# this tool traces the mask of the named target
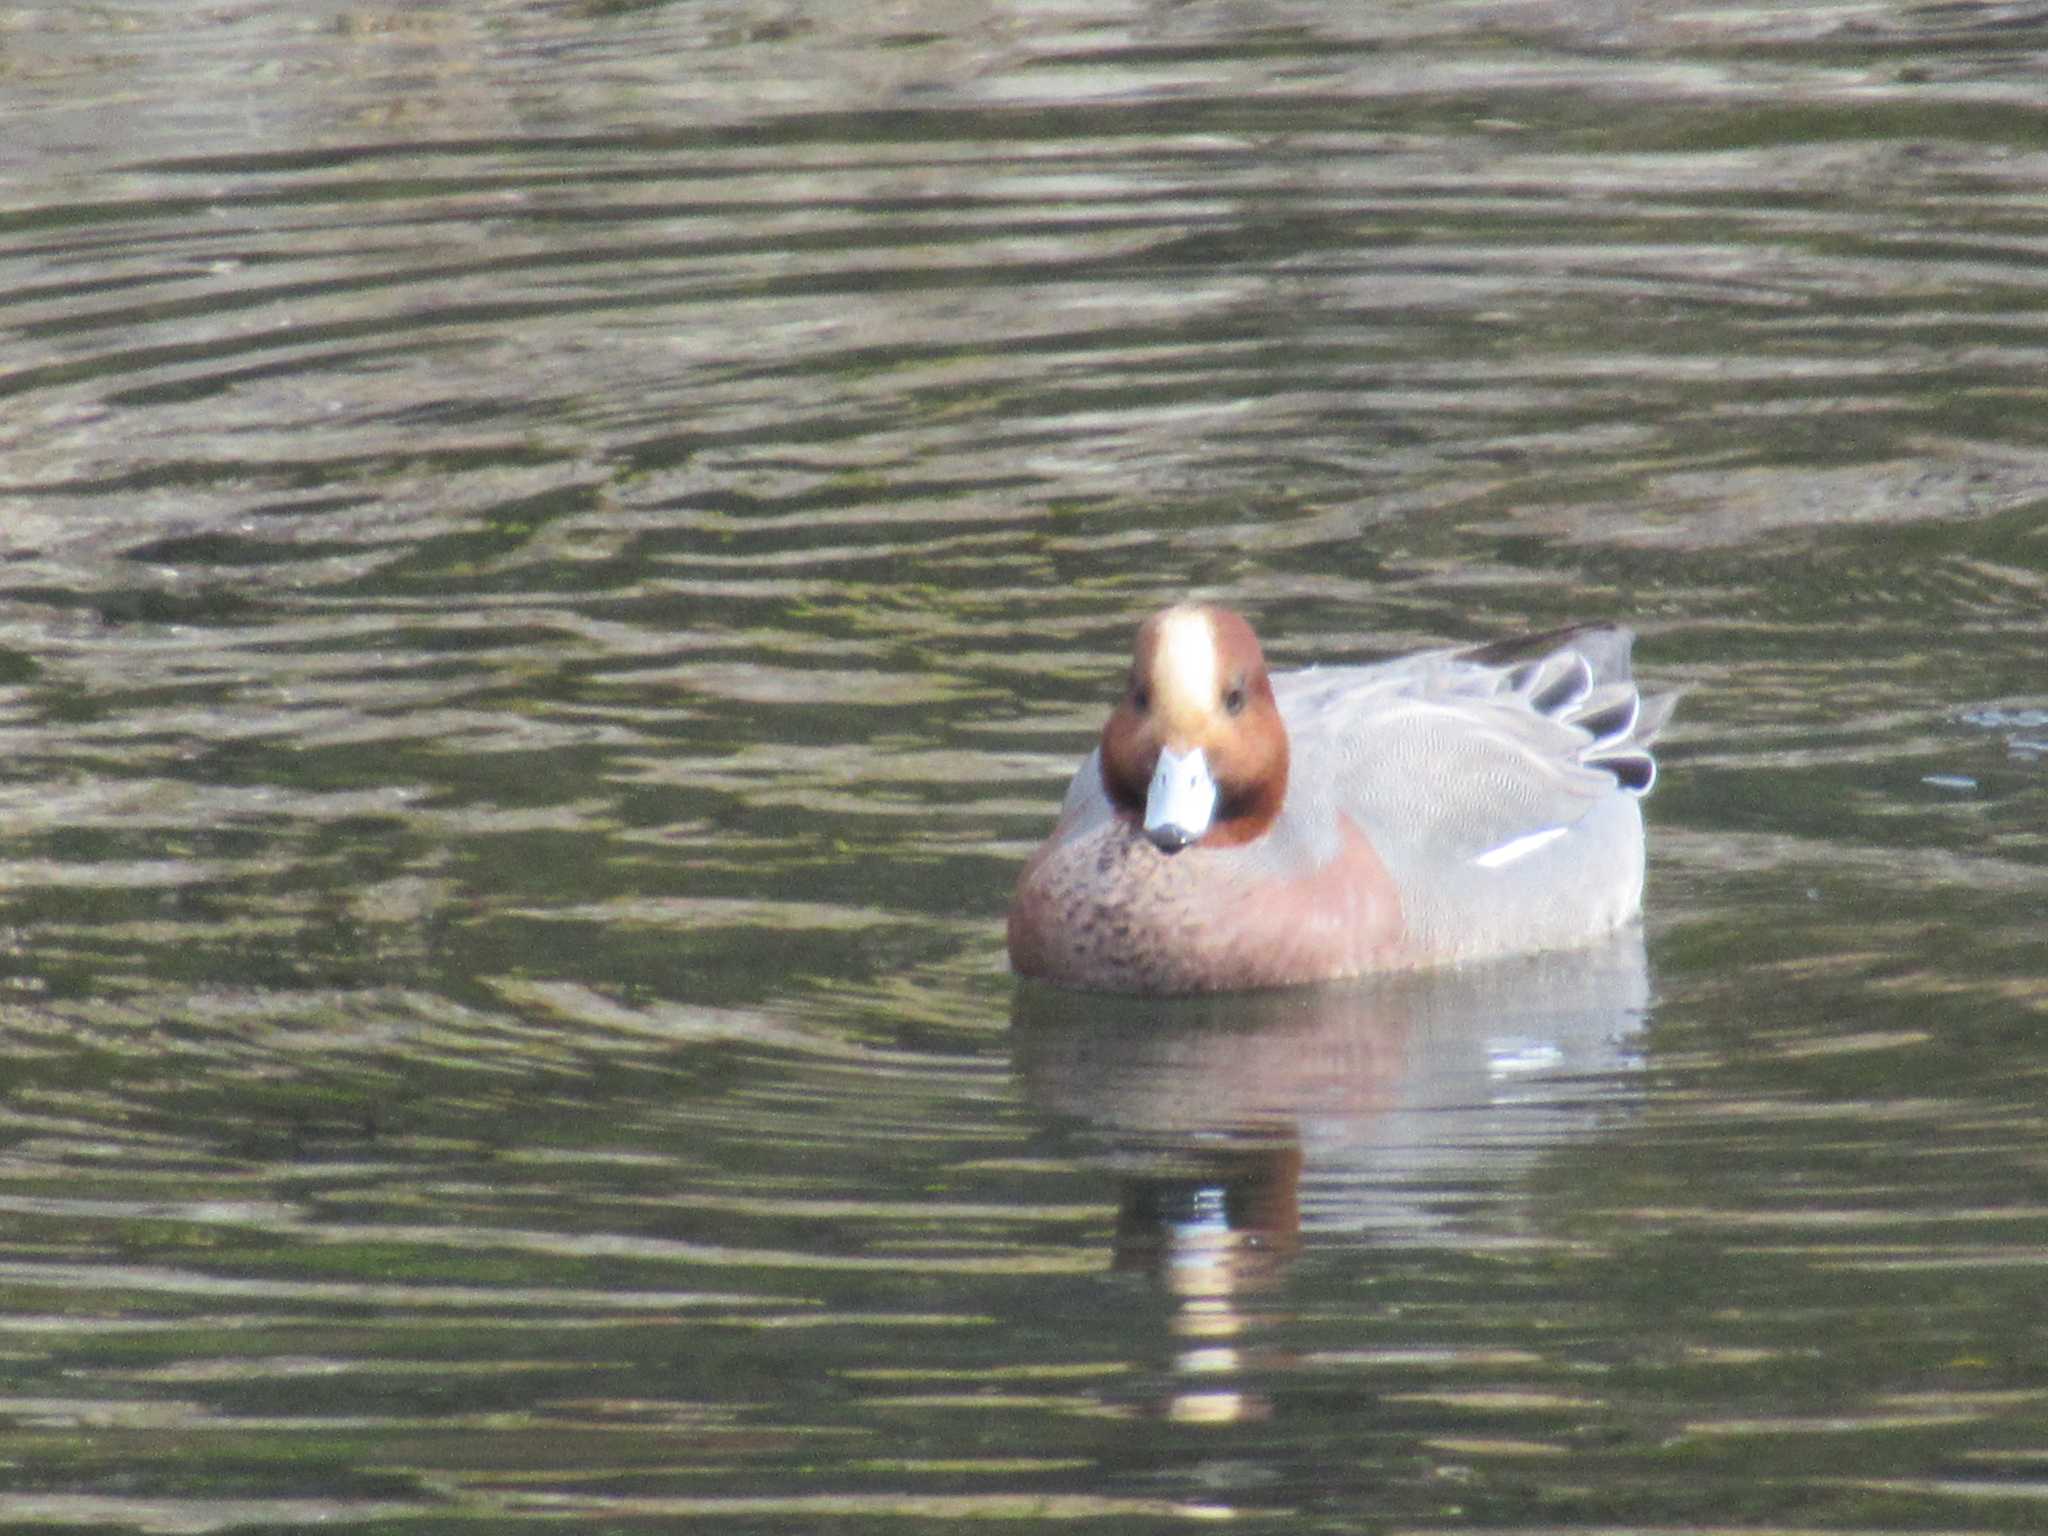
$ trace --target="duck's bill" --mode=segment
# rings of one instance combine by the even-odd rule
[[[1209,829],[1217,805],[1218,791],[1200,748],[1182,754],[1163,747],[1149,787],[1143,825],[1147,837],[1160,849],[1171,853],[1199,840]]]

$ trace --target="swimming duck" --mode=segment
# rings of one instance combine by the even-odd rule
[[[1212,604],[1180,604],[1141,624],[1125,692],[1069,787],[1057,826],[1021,871],[1008,920],[1008,952],[1017,974],[1073,987],[1160,995],[1284,986],[1587,944],[1639,916],[1645,847],[1639,802],[1657,777],[1649,747],[1678,695],[1640,695],[1630,675],[1631,634],[1614,626],[1586,626],[1470,648],[1429,651],[1385,662],[1269,674],[1257,636],[1240,614]]]

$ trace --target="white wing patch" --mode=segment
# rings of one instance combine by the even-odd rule
[[[1479,867],[1487,869],[1498,869],[1511,864],[1533,853],[1566,834],[1571,829],[1566,825],[1558,825],[1520,836],[1475,856],[1472,862]]]

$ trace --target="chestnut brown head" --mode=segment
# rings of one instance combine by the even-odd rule
[[[1168,853],[1193,844],[1215,847],[1239,845],[1265,832],[1285,797],[1289,747],[1258,640],[1242,616],[1221,607],[1190,604],[1169,608],[1148,618],[1139,628],[1127,690],[1103,729],[1101,744],[1102,779],[1112,800],[1135,817],[1155,844]]]

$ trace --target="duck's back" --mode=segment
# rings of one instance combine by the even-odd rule
[[[1640,798],[1655,780],[1649,742],[1668,716],[1675,695],[1643,699],[1630,676],[1628,632],[1599,628],[1558,632],[1500,646],[1430,652],[1373,666],[1314,669],[1275,677],[1275,689],[1297,761],[1282,819],[1299,823],[1297,835],[1330,849],[1347,820],[1365,834],[1402,897],[1403,954],[1419,965],[1582,943],[1627,921],[1639,911],[1643,871]]]

